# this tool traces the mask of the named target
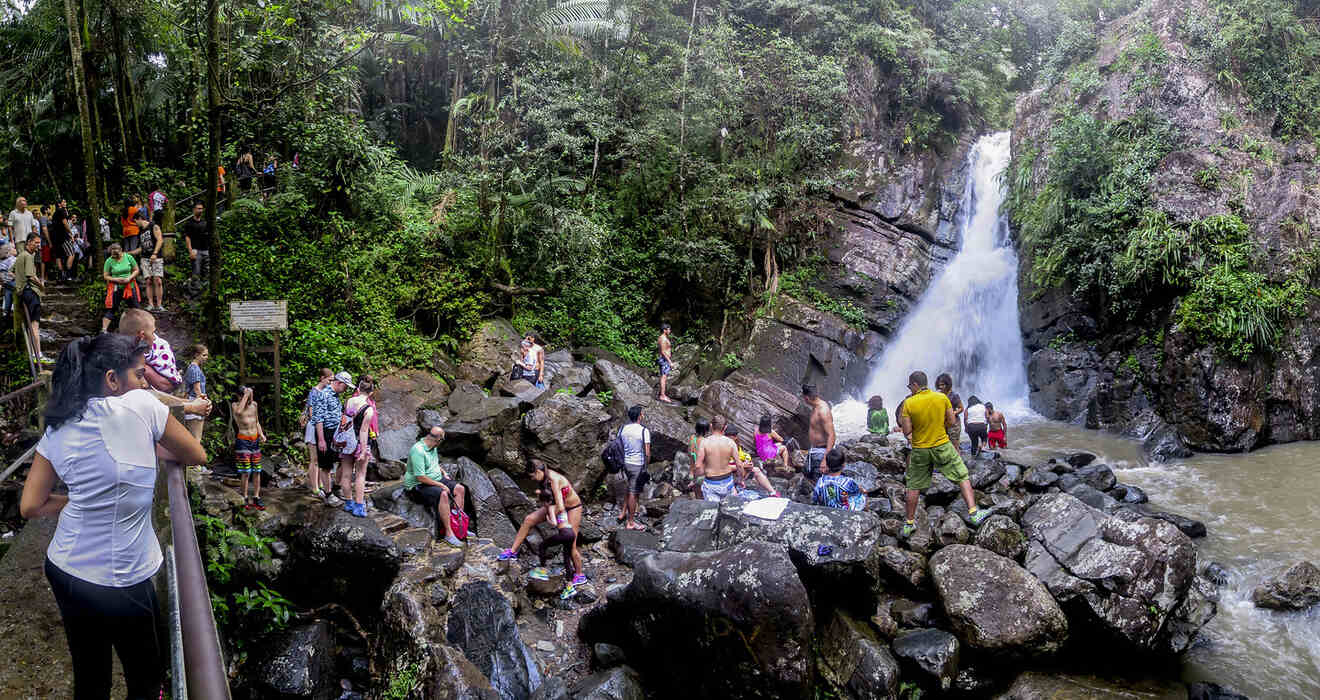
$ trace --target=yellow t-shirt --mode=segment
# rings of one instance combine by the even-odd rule
[[[907,398],[902,411],[908,415],[912,426],[911,445],[915,448],[925,448],[936,447],[949,441],[945,426],[946,411],[952,408],[950,400],[945,394],[925,389],[920,392]]]

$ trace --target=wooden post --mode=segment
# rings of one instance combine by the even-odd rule
[[[245,348],[244,339],[244,331],[240,330],[239,333],[239,376],[241,384],[246,382]]]
[[[275,424],[277,433],[282,434],[281,385],[280,372],[280,331],[273,331],[274,337],[273,347],[274,355],[274,386]]]

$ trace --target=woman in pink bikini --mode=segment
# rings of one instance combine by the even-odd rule
[[[754,433],[755,447],[757,455],[762,462],[767,464],[777,458],[782,458],[785,471],[791,471],[792,469],[789,463],[789,450],[781,436],[772,429],[772,419],[770,415],[766,414],[759,419],[758,430]]]

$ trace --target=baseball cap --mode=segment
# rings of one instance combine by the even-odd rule
[[[334,375],[334,380],[345,384],[350,388],[356,388],[356,386],[351,375],[345,371],[340,371]]]

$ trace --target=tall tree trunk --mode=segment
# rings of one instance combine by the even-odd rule
[[[686,133],[686,103],[689,69],[689,60],[697,10],[697,0],[693,0],[690,21],[689,31],[685,51],[683,57],[683,67],[680,98],[680,146],[679,153],[680,161],[678,170],[680,202],[680,213],[682,226],[685,234],[687,230],[687,213],[685,197],[686,159],[685,139]]]
[[[220,71],[220,57],[219,0],[207,0],[207,29],[206,33],[208,138],[206,214],[212,237],[210,256],[210,282],[207,297],[207,313],[213,341],[218,341],[220,334],[220,272],[222,256],[222,246],[217,224],[217,204],[218,170],[220,161],[221,127],[221,113],[219,87]]]
[[[449,153],[456,150],[456,135],[457,105],[462,96],[463,83],[461,70],[455,70],[454,86],[451,95],[451,103],[446,130],[445,139],[444,152]]]
[[[120,135],[124,168],[127,168],[131,160],[128,141],[128,125],[131,120],[124,119],[124,102],[128,97],[127,80],[122,52],[123,44],[118,12],[111,4],[110,9],[110,16],[114,47],[115,65],[115,87],[113,98]],[[123,94],[124,100],[120,100]]]
[[[79,19],[81,15],[77,0],[64,0],[65,18],[69,35],[72,69],[79,111],[85,181],[88,210],[85,222],[93,249],[94,269],[99,269],[103,257],[101,236],[99,230],[100,209],[91,122],[91,113],[82,50],[83,27]]]

